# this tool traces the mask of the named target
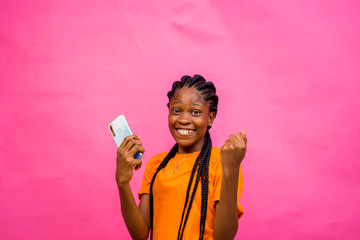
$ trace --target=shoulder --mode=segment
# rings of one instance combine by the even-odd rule
[[[146,169],[150,171],[155,168],[156,170],[159,165],[164,159],[167,155],[168,153],[166,152],[162,152],[164,153],[160,153],[156,154],[147,161],[146,165]]]
[[[219,156],[220,158],[220,148],[212,146],[211,155],[212,158],[214,154],[214,156]]]
[[[221,167],[220,154],[220,149],[216,147],[212,147],[211,152],[209,166],[209,168],[218,168],[220,164]]]
[[[211,150],[210,162],[219,162],[220,160],[220,149],[216,147],[213,146]]]
[[[220,181],[222,173],[222,170],[220,158],[220,149],[216,147],[212,147],[210,159],[209,164],[209,180],[211,185],[213,186],[217,186],[217,185]]]

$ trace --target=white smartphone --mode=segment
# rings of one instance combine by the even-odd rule
[[[113,138],[116,144],[117,148],[119,148],[125,137],[132,135],[132,133],[128,124],[126,120],[124,115],[120,115],[108,125],[108,127]],[[134,156],[135,159],[140,159],[142,156],[143,155],[139,152],[137,152]]]

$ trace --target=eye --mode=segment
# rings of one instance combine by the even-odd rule
[[[174,114],[180,114],[180,109],[176,108],[172,108],[174,109],[171,109],[171,112]]]
[[[198,110],[192,110],[191,114],[192,113],[194,115],[199,115],[201,112]]]

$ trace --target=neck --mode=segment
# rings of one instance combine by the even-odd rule
[[[178,150],[178,154],[186,154],[193,153],[201,151],[202,147],[204,143],[204,139],[203,139],[196,144],[192,146],[180,146],[179,144]]]

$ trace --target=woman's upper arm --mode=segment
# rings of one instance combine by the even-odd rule
[[[142,194],[140,200],[139,206],[138,207],[141,213],[148,228],[149,231],[150,229],[150,195],[148,194]]]

